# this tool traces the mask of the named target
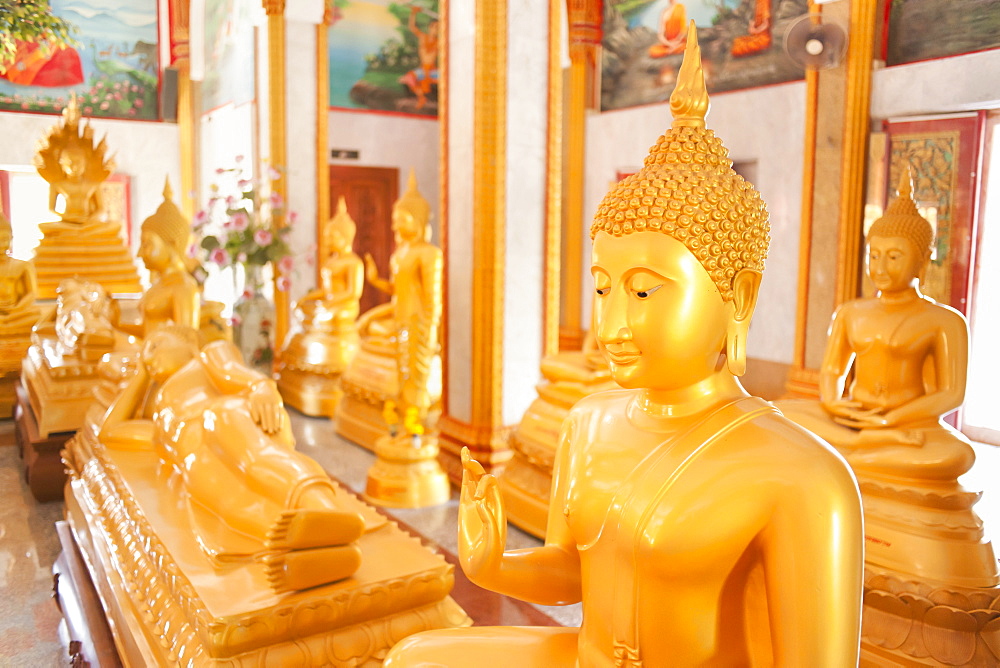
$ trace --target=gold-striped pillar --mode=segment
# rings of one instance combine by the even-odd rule
[[[318,258],[324,258],[328,255],[324,244],[323,228],[330,217],[329,187],[328,134],[329,104],[329,73],[328,32],[334,16],[334,0],[324,0],[324,11],[321,22],[316,26],[316,188],[316,217]],[[321,262],[316,262],[316,284],[321,285]]]
[[[814,396],[818,395],[818,370],[822,361],[831,315],[838,305],[857,296],[862,237],[867,144],[869,133],[872,69],[878,30],[878,0],[853,0],[849,3],[833,3],[822,6],[822,20],[848,25],[849,44],[845,62],[837,68],[807,74],[806,155],[800,243],[799,302],[796,319],[796,338],[793,365],[789,372],[787,390],[791,395]],[[828,251],[837,247],[836,256]]]
[[[177,121],[180,140],[180,202],[182,211],[190,218],[194,217],[196,206],[195,191],[198,160],[197,141],[197,126],[195,122],[193,87],[190,77],[190,0],[179,0],[169,3],[170,19],[170,66],[177,70]]]
[[[272,184],[273,191],[279,195],[282,201],[287,202],[288,193],[286,177],[287,159],[286,138],[285,23],[284,13],[286,4],[285,0],[263,0],[263,6],[267,15],[268,53],[268,81],[269,147],[270,163],[278,169],[280,175]],[[275,339],[279,344],[284,340],[288,330],[289,310],[288,293],[278,289],[277,282],[274,289],[275,315]],[[275,227],[283,227],[286,223],[284,215],[277,215],[272,222]],[[275,281],[279,277],[275,271]]]
[[[458,454],[467,445],[484,466],[493,470],[510,458],[505,435],[531,402],[543,352],[556,348],[559,276],[551,245],[559,242],[561,140],[552,133],[561,133],[561,100],[557,98],[561,69],[557,60],[561,18],[559,2],[512,5],[505,0],[443,3],[442,105],[442,240],[445,254],[444,411],[439,423],[442,462],[454,480],[461,477]],[[517,96],[511,98],[508,82],[516,81]]]

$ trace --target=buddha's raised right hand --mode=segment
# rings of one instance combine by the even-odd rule
[[[480,463],[470,457],[468,448],[463,448],[462,453],[463,476],[460,496],[459,515],[458,553],[465,574],[474,582],[486,586],[491,577],[499,574],[501,560],[506,542],[507,524],[498,482],[494,475],[487,474]]]
[[[374,283],[379,280],[378,269],[373,257],[370,253],[366,253],[364,258],[366,279],[372,283]]]

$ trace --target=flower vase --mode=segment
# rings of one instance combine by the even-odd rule
[[[242,354],[245,364],[271,378],[274,355],[273,328],[275,316],[275,306],[264,294],[265,281],[264,274],[264,267],[260,265],[243,265],[243,288],[235,302],[233,310],[233,330],[234,342]]]

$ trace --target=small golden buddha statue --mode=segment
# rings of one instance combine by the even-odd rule
[[[13,236],[10,222],[0,207],[0,417],[10,417],[15,399],[15,385],[19,378],[22,360],[30,344],[31,329],[41,316],[41,310],[34,302],[36,286],[34,271],[30,263],[18,260],[9,255]]]
[[[121,222],[106,221],[100,186],[114,171],[114,161],[107,157],[105,139],[95,144],[91,125],[80,126],[80,113],[76,98],[72,97],[63,111],[63,122],[49,130],[34,160],[39,173],[50,185],[50,209],[56,214],[57,199],[62,196],[64,204],[60,222],[41,223],[40,228],[44,236],[35,252],[34,262],[38,277],[39,298],[54,298],[60,279],[75,277],[100,283],[112,293],[138,293],[141,289],[137,271],[121,233]]]
[[[341,197],[334,217],[329,220],[323,231],[325,244],[330,253],[320,269],[321,286],[304,296],[295,307],[297,324],[290,333],[277,369],[279,389],[288,404],[308,415],[316,416],[333,414],[340,399],[339,378],[356,353],[359,341],[357,323],[359,303],[364,285],[364,266],[361,259],[352,249],[357,226],[348,213],[345,199]]]
[[[593,330],[584,339],[582,350],[562,351],[542,358],[540,368],[544,380],[535,387],[539,393],[507,440],[514,454],[499,476],[499,480],[509,521],[531,534],[544,539],[552,479],[551,475],[561,426],[572,407],[586,396],[617,387],[611,379],[610,368],[598,349]]]
[[[979,495],[961,488],[956,479],[972,467],[976,455],[967,439],[941,420],[964,401],[968,359],[968,328],[963,315],[920,294],[919,281],[931,258],[933,228],[919,213],[913,200],[909,170],[902,170],[898,197],[871,227],[867,239],[867,272],[878,291],[876,297],[858,299],[839,306],[833,317],[821,371],[819,402],[803,400],[780,402],[781,409],[787,416],[832,443],[850,463],[859,480],[865,504],[868,564],[932,581],[988,588],[1000,584],[996,558],[972,507]],[[853,369],[853,378],[845,393],[846,378]]]
[[[320,466],[312,459],[295,451],[290,422],[274,382],[243,365],[239,351],[228,341],[215,341],[199,352],[194,329],[163,325],[147,338],[135,373],[107,412],[98,439],[109,449],[154,450],[162,461],[178,473],[199,544],[213,562],[219,565],[263,555],[271,583],[277,591],[302,589],[346,578],[360,566],[360,552],[354,543],[364,531],[365,523],[358,513],[341,511],[338,492]]]
[[[708,102],[693,23],[671,105],[675,123],[654,145],[641,170],[613,187],[600,206],[591,229],[596,300],[593,329],[619,389],[590,395],[575,405],[561,431],[544,547],[504,552],[506,519],[498,482],[465,452],[459,519],[459,559],[472,582],[507,595],[542,604],[583,603],[581,628],[480,628],[420,634],[398,644],[386,659],[385,666],[682,666],[709,665],[856,666],[859,645],[862,567],[861,505],[854,478],[841,457],[822,441],[782,417],[769,403],[746,395],[736,377],[744,372],[747,336],[768,244],[767,214],[757,191],[733,171],[726,149],[704,123]]]
[[[358,331],[361,341],[360,351],[341,379],[346,403],[376,401],[368,409],[352,410],[343,401],[337,415],[337,430],[343,435],[371,449],[378,437],[388,432],[423,435],[431,425],[431,409],[440,399],[441,378],[439,348],[439,332],[442,310],[442,282],[443,258],[441,250],[429,242],[430,206],[417,189],[415,175],[411,169],[407,192],[394,204],[392,215],[392,228],[398,241],[390,259],[390,275],[388,279],[381,278],[371,256],[365,258],[367,281],[378,289],[393,296],[391,301],[367,311],[358,319]]]

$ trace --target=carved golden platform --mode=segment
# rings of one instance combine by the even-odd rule
[[[139,293],[143,291],[132,255],[126,243],[121,237],[116,224],[106,223],[77,224],[73,223],[44,223],[39,226],[43,236],[35,252],[34,262],[38,286],[37,296],[42,299],[54,299],[60,280],[74,277],[101,284],[108,293]]]
[[[357,542],[363,553],[362,565],[355,575],[341,582],[287,594],[273,594],[261,563],[239,564],[224,570],[214,569],[191,535],[188,516],[168,485],[153,484],[158,474],[155,453],[105,450],[89,424],[70,441],[64,454],[72,476],[67,495],[67,515],[113,629],[118,650],[127,665],[243,666],[290,665],[378,666],[388,649],[404,636],[426,629],[469,625],[471,621],[449,595],[454,582],[453,567],[353,496],[344,503],[365,516],[367,525],[376,527]]]
[[[538,397],[532,402],[521,421],[508,437],[508,443],[514,455],[498,478],[509,521],[531,534],[544,539],[545,535],[553,466],[561,425],[573,405],[582,398],[599,391],[618,388],[611,380],[608,371],[589,375],[588,380],[545,380],[537,386]],[[559,353],[562,358],[578,357],[582,367],[585,353]]]
[[[16,388],[19,383],[21,368],[21,360],[30,344],[30,340],[0,340],[0,419],[8,418],[12,416],[16,398]]]
[[[417,508],[443,504],[451,497],[451,489],[448,477],[437,460],[439,449],[436,435],[422,436],[403,434],[396,437],[384,436],[378,440],[375,450],[377,458],[367,475],[365,498],[375,504],[395,508]]]
[[[335,414],[335,429],[338,434],[374,452],[378,439],[389,434],[389,428],[383,415],[386,400],[399,395],[396,361],[391,352],[366,343],[362,344],[354,360],[339,379],[343,395]],[[438,405],[441,395],[441,364],[439,355],[435,355],[432,362],[430,393],[433,404]],[[432,425],[436,424],[439,411],[432,409],[428,422]]]

